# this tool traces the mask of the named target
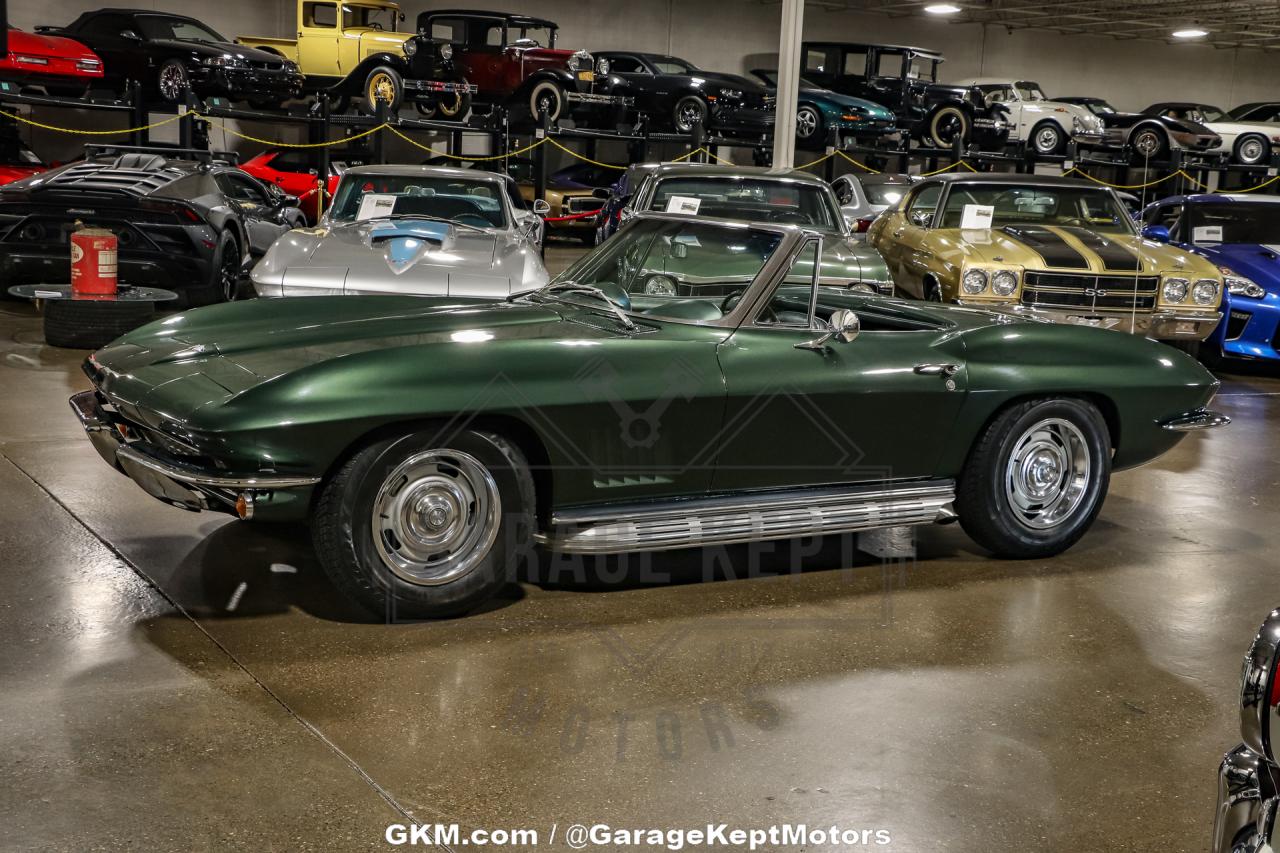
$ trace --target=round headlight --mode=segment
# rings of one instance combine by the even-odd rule
[[[1196,281],[1192,289],[1192,298],[1196,305],[1212,305],[1217,303],[1219,297],[1218,290],[1218,285],[1215,280],[1207,279]]]
[[[974,269],[964,273],[962,281],[962,288],[965,294],[975,295],[981,293],[987,288],[988,278],[986,271]]]
[[[666,296],[673,296],[677,293],[675,284],[671,279],[666,276],[660,275],[655,275],[650,277],[645,281],[644,288],[645,295]]]
[[[406,57],[411,57],[415,55],[418,49],[417,43],[415,39],[408,39],[403,44],[402,49]]]
[[[991,287],[994,294],[1001,296],[1010,296],[1016,291],[1018,284],[1018,277],[1015,272],[1008,270],[1002,270],[997,272],[992,276]]]
[[[573,54],[567,59],[566,63],[569,70],[574,72],[578,71],[580,64],[580,60],[578,54]]]
[[[849,284],[848,290],[853,292],[869,294],[874,294],[877,292],[871,286],[861,282]]]
[[[1179,303],[1185,301],[1189,290],[1189,281],[1179,278],[1171,278],[1166,280],[1163,286],[1163,297],[1166,302]]]
[[[439,54],[440,58],[447,61],[452,59],[454,52],[452,44],[448,43],[442,43],[439,48]]]
[[[609,74],[611,66],[609,60],[606,58],[602,58],[598,60],[596,67],[596,71],[599,75],[606,76]]]

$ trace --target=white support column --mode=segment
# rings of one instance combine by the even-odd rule
[[[783,0],[780,33],[775,133],[773,152],[773,162],[776,167],[790,167],[794,164],[796,119],[801,61],[800,49],[803,30],[804,0]]]

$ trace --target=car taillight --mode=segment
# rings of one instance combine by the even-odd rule
[[[96,72],[100,70],[102,65],[101,61],[94,59],[82,59],[76,61],[76,69],[85,72]]]
[[[13,54],[12,59],[15,63],[38,65],[48,65],[49,60],[47,58],[20,54]]]

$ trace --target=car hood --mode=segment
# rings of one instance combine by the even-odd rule
[[[1280,245],[1244,244],[1219,244],[1221,245],[1197,246],[1194,250],[1216,265],[1228,268],[1238,275],[1247,277],[1273,294],[1280,294]]]
[[[930,238],[940,253],[975,263],[1002,263],[1022,266],[1029,269],[1055,269],[1080,273],[1133,272],[1152,274],[1181,270],[1190,275],[1217,275],[1216,270],[1202,258],[1191,252],[1170,245],[1133,236],[1105,234],[1072,227],[1015,225],[990,229],[936,229],[930,232]]]
[[[486,268],[494,262],[499,238],[492,232],[478,232],[459,227],[455,229],[451,247],[442,250],[440,239],[445,229],[438,223],[422,220],[402,220],[394,222],[364,222],[330,227],[310,255],[310,263],[314,266],[380,268],[385,267],[391,272],[398,274],[417,264]]]
[[[13,29],[8,29],[8,49],[11,54],[21,54],[72,59],[98,59],[97,55],[84,45],[70,38],[29,32]]]
[[[147,43],[151,45],[176,50],[189,50],[202,56],[217,56],[228,54],[252,61],[275,63],[284,62],[283,58],[278,54],[229,42],[207,42],[172,39],[158,39]]]
[[[1205,122],[1204,126],[1213,132],[1220,134],[1224,133],[1238,135],[1251,132],[1262,132],[1268,139],[1275,138],[1280,138],[1280,129],[1277,125],[1263,122],[1243,122],[1228,121],[1224,122]]]
[[[732,74],[700,70],[693,76],[718,85],[739,90],[746,94],[766,95],[770,93],[768,89],[759,83],[745,77]]]
[[[590,313],[558,304],[511,303],[449,298],[385,296],[336,296],[301,299],[255,300],[191,310],[142,326],[95,353],[92,359],[100,388],[117,403],[184,421],[204,406],[226,402],[239,394],[314,365],[378,349],[423,348],[424,363],[465,357],[465,347],[510,339],[569,338],[576,340],[607,337],[611,324],[591,312],[591,325],[565,318]]]
[[[882,120],[895,118],[893,112],[880,105],[870,101],[834,92],[830,90],[819,88],[803,88],[799,91],[807,97],[838,109],[845,108],[855,108],[866,112],[873,119]]]

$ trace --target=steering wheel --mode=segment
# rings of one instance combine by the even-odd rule
[[[722,314],[726,315],[730,313],[733,309],[741,300],[744,291],[739,291],[727,295],[722,301],[719,306]],[[771,305],[767,305],[762,311],[759,319],[766,323],[776,323],[778,319]]]
[[[384,26],[379,22],[374,21],[369,23],[370,28],[375,30],[382,31],[384,30]]]
[[[766,217],[766,221],[787,224],[810,224],[808,218],[801,213],[788,211],[775,211],[768,212]]]

